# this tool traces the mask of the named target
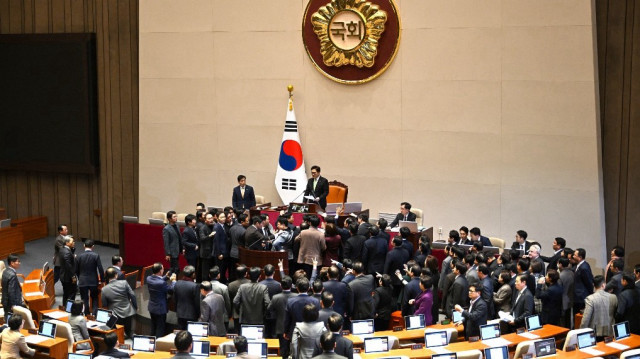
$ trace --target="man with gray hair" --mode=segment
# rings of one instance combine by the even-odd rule
[[[209,336],[217,336],[224,337],[227,333],[224,319],[228,318],[228,315],[221,315],[221,313],[226,313],[225,305],[223,297],[219,294],[213,292],[212,284],[208,281],[205,281],[200,284],[200,293],[203,298],[200,304],[200,316],[199,321],[208,323]]]
[[[529,247],[528,255],[530,259],[530,264],[532,264],[535,262],[540,262],[542,270],[541,273],[544,276],[546,272],[545,269],[545,265],[543,260],[540,256],[540,253],[541,249],[539,245],[535,244],[534,244]]]

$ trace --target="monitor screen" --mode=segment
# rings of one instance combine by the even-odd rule
[[[40,324],[38,334],[44,336],[52,338],[54,338],[56,333],[56,328],[58,326],[54,323],[47,321],[41,321]]]
[[[509,355],[508,348],[507,346],[502,346],[500,347],[485,348],[484,350],[485,356],[485,359],[509,359]]]
[[[68,300],[65,307],[65,311],[68,313],[71,313],[72,305],[73,305],[73,301],[69,300]]]
[[[433,359],[457,359],[457,354],[455,353],[447,353],[445,354],[435,354],[430,357]]]
[[[453,311],[453,319],[452,319],[454,323],[463,321],[462,320],[462,313],[457,311]]]
[[[426,332],[425,335],[425,347],[429,348],[434,347],[444,346],[448,344],[447,339],[447,332],[445,331],[437,331],[435,332]]]
[[[591,347],[596,345],[596,339],[595,332],[593,331],[588,331],[590,332],[586,332],[577,334],[578,348],[581,349]]]
[[[210,354],[210,342],[208,341],[204,341],[194,340],[192,346],[192,348],[190,352],[191,355],[196,356],[208,357]]]
[[[151,336],[133,335],[133,341],[132,350],[136,351],[151,352],[155,352],[155,345],[156,337]]]
[[[543,326],[541,324],[539,315],[533,315],[525,318],[525,321],[526,327],[528,331],[532,331],[538,329],[539,329]]]
[[[241,335],[245,337],[246,337],[247,340],[259,340],[264,339],[264,326],[262,325],[242,325],[241,328]]]
[[[365,334],[373,334],[374,332],[374,323],[373,319],[368,319],[370,320],[356,320],[352,321],[352,334],[356,335]]]
[[[618,323],[613,325],[615,340],[618,340],[626,338],[630,336],[629,326],[629,322],[625,320],[625,322]]]
[[[117,322],[118,318],[116,315],[111,315],[109,318],[109,319],[105,325],[107,327],[113,329],[115,326]]]
[[[540,357],[545,356],[552,355],[556,354],[555,338],[549,338],[547,339],[539,340],[534,343],[536,357]]]
[[[265,342],[248,342],[248,351],[247,351],[249,355],[259,356],[261,358],[266,358],[267,356],[267,343]]]
[[[388,345],[389,341],[388,337],[372,337],[368,338],[365,338],[364,343],[364,349],[365,353],[385,352],[389,350]]]
[[[500,331],[499,324],[490,324],[486,325],[482,325],[480,326],[481,338],[482,340],[486,340],[496,338],[500,336]]]
[[[68,355],[68,359],[91,359],[91,355],[89,354],[85,354],[69,353]]]
[[[423,314],[418,314],[420,315],[407,316],[403,317],[405,318],[405,327],[407,330],[423,328],[425,327],[425,318]]]
[[[103,323],[107,323],[109,319],[111,316],[111,312],[107,310],[99,309],[98,310],[96,316],[96,321],[99,322]]]
[[[194,337],[207,337],[208,335],[208,323],[204,322],[188,322],[187,327],[187,331]]]

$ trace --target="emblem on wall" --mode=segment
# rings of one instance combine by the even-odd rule
[[[390,65],[398,51],[400,36],[400,19],[393,0],[332,0],[328,3],[324,0],[309,0],[303,19],[303,41],[307,52],[315,67],[325,76],[340,83],[357,84],[368,82],[380,76]]]

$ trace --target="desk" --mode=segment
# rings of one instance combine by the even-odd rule
[[[56,338],[48,339],[42,342],[35,344],[28,344],[28,346],[34,348],[38,353],[35,355],[39,356],[41,355],[48,358],[59,359],[66,359],[68,352],[68,344],[66,339],[57,337]],[[29,331],[23,329],[21,332],[25,337],[32,335],[27,332]],[[48,355],[44,353],[44,352],[48,352]]]
[[[115,329],[105,331],[97,328],[87,328],[90,334],[94,334],[99,336],[103,336],[114,331],[117,335],[120,343],[125,343],[124,332],[124,326],[117,324]],[[64,312],[58,309],[50,309],[48,310],[44,310],[39,312],[39,320],[41,320],[43,316],[48,316],[48,314],[55,312]],[[69,316],[57,318],[49,317],[57,320],[68,323],[69,319]]]
[[[5,228],[0,228],[0,258],[4,258],[11,254],[24,253],[25,251],[23,233],[21,229],[16,227],[9,227]]]
[[[599,356],[605,357],[611,355],[619,356],[623,351],[615,348],[609,346],[603,342],[598,342],[594,348],[604,353]],[[624,351],[634,349],[640,347],[640,335],[631,334],[630,338],[623,339],[615,342],[629,346],[629,348],[624,350]],[[571,352],[563,352],[562,357],[569,359],[581,359],[592,358],[593,355],[585,353],[579,350],[576,350]]]
[[[27,295],[27,293],[40,292],[42,288],[41,287],[39,281],[42,271],[41,269],[35,269],[25,278],[25,282],[22,287],[23,296],[30,309],[34,314],[33,318],[38,318],[38,312],[45,310],[50,309],[55,300],[55,289],[53,279],[53,270],[49,269],[44,276],[45,287],[43,295],[37,295],[33,296]],[[27,283],[30,281],[37,281],[35,282]]]
[[[164,245],[163,240],[162,233],[164,225],[155,225],[136,223],[126,223],[121,221],[119,224],[119,243],[120,255],[123,259],[125,264],[129,266],[142,267],[148,266],[158,262],[163,263],[165,268],[169,268],[169,262],[165,261]],[[183,255],[179,255],[179,265],[181,269],[188,264]],[[184,229],[180,228],[181,232]]]
[[[24,242],[26,242],[42,238],[47,237],[48,233],[47,218],[46,216],[31,216],[17,219],[12,221],[11,226],[19,228],[23,234],[23,238]]]
[[[166,359],[171,358],[176,354],[172,354],[169,352],[165,352],[157,351],[154,353],[139,352],[132,356],[132,358],[137,359]],[[207,358],[225,359],[227,357],[223,355],[211,355]],[[281,359],[281,357],[273,357],[269,356],[268,359]]]
[[[293,224],[298,227],[303,221],[303,217],[308,214],[317,216],[320,220],[321,225],[325,219],[323,217],[317,214],[313,213],[306,213],[292,212],[293,220]],[[261,210],[259,214],[266,214],[269,218],[269,223],[275,227],[278,218],[280,215],[280,211],[268,209],[266,210]]]
[[[440,329],[455,328],[455,324],[449,324],[445,325],[439,324],[429,326],[426,328],[408,330],[396,331],[391,330],[381,331],[374,332],[374,336],[394,336],[401,340],[416,340],[420,339],[420,342],[424,342],[424,333],[425,329],[434,329],[438,330]],[[363,341],[360,336],[351,334],[344,337],[353,342],[354,346],[363,346]],[[464,326],[460,325],[462,326],[457,327],[458,331],[458,338],[464,337]]]

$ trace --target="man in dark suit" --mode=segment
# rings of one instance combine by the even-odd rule
[[[480,283],[482,287],[482,291],[481,296],[487,305],[489,316],[492,318],[495,312],[494,308],[493,295],[494,292],[493,287],[493,282],[491,278],[489,267],[483,263],[478,266],[477,272]]]
[[[262,229],[262,218],[259,216],[253,216],[251,219],[251,224],[246,230],[244,234],[244,241],[245,245],[248,249],[255,250],[266,250],[266,244],[267,240],[264,236]]]
[[[399,271],[403,269],[405,263],[409,260],[409,256],[406,250],[402,246],[402,239],[397,236],[393,240],[393,249],[387,253],[385,261],[383,274],[387,274],[391,277],[394,290],[394,296],[398,296],[402,288],[402,281],[395,275],[396,271]]]
[[[213,265],[213,256],[214,238],[215,234],[214,229],[214,215],[208,212],[205,216],[204,225],[200,226],[200,230],[198,234],[199,242],[199,252],[201,275],[202,279],[207,278],[210,269]]]
[[[213,291],[212,283],[208,281],[203,281],[200,285],[201,296],[203,298],[200,304],[200,316],[199,321],[208,323],[209,336],[225,336],[227,332],[226,331],[225,320],[228,320],[228,311],[225,306],[225,300],[223,296]],[[221,313],[225,313],[225,315],[221,315]]]
[[[335,266],[331,266],[328,270],[329,281],[323,282],[324,291],[332,293],[334,298],[334,303],[333,307],[335,311],[345,317],[351,313],[353,306],[353,294],[349,285],[339,280],[339,269]]]
[[[540,314],[541,320],[541,324],[550,324],[558,326],[560,323],[562,317],[563,301],[563,289],[559,282],[560,277],[558,272],[555,270],[550,270],[547,274],[545,278],[540,278],[537,284],[535,294],[535,298],[540,299],[542,303],[542,309]]]
[[[181,234],[177,224],[177,215],[175,211],[168,211],[166,217],[167,217],[168,223],[163,229],[162,235],[164,244],[165,260],[170,263],[170,271],[173,273],[179,273],[178,255],[182,252],[181,245]]]
[[[392,222],[390,227],[393,228],[398,226],[400,221],[416,221],[416,216],[414,213],[410,212],[411,206],[411,204],[407,202],[402,202],[401,204],[400,211]]]
[[[131,338],[132,334],[132,319],[137,310],[137,301],[133,291],[126,280],[116,280],[117,274],[116,269],[112,267],[107,269],[105,275],[108,283],[102,289],[101,295],[102,301],[102,305],[112,311],[118,318],[117,323],[123,325],[127,337]]]
[[[226,273],[227,269],[227,258],[229,255],[230,248],[227,247],[228,239],[224,224],[226,221],[226,214],[222,212],[217,214],[216,222],[214,225],[214,229],[215,234],[213,238],[213,253],[214,265],[218,266],[220,270],[221,279],[219,280],[223,283],[227,283]]]
[[[265,313],[270,302],[270,299],[267,287],[258,283],[261,272],[260,267],[252,267],[249,272],[250,283],[241,284],[233,301],[234,304],[239,313],[239,324],[264,324]]]
[[[316,346],[316,348],[312,358],[321,359],[342,359],[346,356],[337,353],[337,340],[339,336],[330,331],[324,331],[320,337],[319,342],[319,347]]]
[[[320,311],[320,304],[318,299],[308,295],[308,292],[310,284],[307,278],[303,277],[297,281],[296,286],[298,293],[299,294],[288,299],[286,306],[285,312],[284,331],[285,339],[291,340],[294,328],[297,322],[303,322],[303,309],[308,303],[314,304]]]
[[[518,230],[516,235],[515,237],[516,241],[512,243],[511,249],[514,250],[519,250],[521,255],[526,255],[529,249],[530,245],[530,243],[526,241],[527,236],[528,236],[527,232],[523,230]]]
[[[414,299],[421,293],[420,282],[421,267],[417,264],[415,264],[408,268],[407,274],[411,277],[410,278],[409,282],[405,284],[404,289],[401,305],[402,315],[404,316],[413,315],[415,310],[415,306],[410,304],[410,300]],[[396,276],[398,277],[400,273]]]
[[[54,264],[54,285],[59,280],[60,274],[59,252],[62,247],[64,247],[64,239],[68,234],[68,227],[63,224],[57,226],[58,234],[55,240],[54,249],[53,266]]]
[[[288,299],[297,295],[297,294],[291,292],[292,280],[290,276],[284,276],[281,280],[280,287],[281,285],[282,292],[274,295],[271,300],[267,310],[272,316],[276,318],[275,333],[280,342],[281,354],[284,358],[288,357],[289,345],[289,341],[284,338],[285,329],[284,325],[286,308]]]
[[[271,264],[266,264],[263,269],[265,277],[266,278],[258,283],[267,287],[270,300],[273,300],[274,296],[282,292],[282,286],[273,278],[275,271],[275,267]],[[276,318],[273,312],[267,310],[265,317],[265,338],[276,338],[275,334]]]
[[[363,235],[358,234],[358,226],[355,222],[349,225],[349,231],[351,235],[346,241],[344,248],[344,258],[352,259],[352,262],[358,261],[362,261],[362,253],[365,242],[367,238]]]
[[[380,231],[378,227],[372,226],[370,229],[370,238],[365,241],[363,251],[363,260],[362,262],[367,273],[372,274],[384,272],[384,265],[388,248],[388,244],[386,240],[379,235]]]
[[[466,277],[467,266],[461,261],[458,261],[453,269],[453,271],[455,278],[450,290],[452,292],[447,295],[447,301],[445,307],[445,315],[452,317],[452,313],[456,304],[465,307],[467,303],[468,293],[468,283]]]
[[[543,261],[548,263],[547,270],[553,269],[554,270],[558,270],[557,264],[560,257],[566,245],[566,240],[561,237],[557,237],[554,239],[553,246],[554,253],[551,257],[541,256],[540,257]]]
[[[149,297],[148,310],[150,314],[151,322],[151,335],[158,337],[161,337],[165,335],[165,326],[168,309],[167,306],[167,294],[174,289],[175,284],[176,274],[172,274],[170,279],[164,276],[164,266],[160,263],[154,263],[151,269],[153,273],[145,278],[145,284],[149,292]]]
[[[192,214],[188,214],[185,218],[185,224],[186,226],[182,233],[182,242],[183,252],[186,260],[189,265],[196,267],[197,263],[198,253],[198,238],[195,230],[196,224],[196,217]]]
[[[405,227],[401,228],[399,232],[402,240],[402,248],[405,249],[408,255],[408,260],[409,260],[413,259],[415,252],[414,254],[414,249],[413,244],[410,240],[411,232],[409,228]],[[424,266],[424,262],[420,264]]]
[[[65,246],[61,248],[59,253],[60,273],[60,278],[63,288],[63,292],[62,303],[66,304],[67,300],[75,300],[75,297],[77,288],[76,265],[75,257],[72,251],[74,247],[74,239],[68,235],[65,239]]]
[[[7,268],[3,271],[1,283],[2,283],[2,303],[5,313],[12,312],[12,308],[15,306],[19,306],[26,307],[23,298],[21,286],[16,275],[21,263],[19,257],[13,254],[10,254],[7,259]]]
[[[375,315],[375,306],[372,294],[375,288],[374,277],[370,274],[365,274],[363,262],[356,262],[353,266],[353,271],[356,277],[348,284],[353,294],[354,306],[352,316],[353,320],[366,319],[373,319]]]
[[[85,314],[96,314],[98,306],[98,285],[104,277],[104,272],[99,254],[93,252],[94,242],[92,239],[87,239],[84,244],[85,248],[85,252],[78,255],[76,259],[77,265],[76,271],[78,278],[80,295],[84,303],[85,310]],[[91,307],[89,301],[89,293],[91,297]]]
[[[228,236],[230,243],[229,254],[227,267],[229,270],[229,281],[233,281],[236,280],[236,274],[235,269],[239,259],[239,248],[246,246],[244,239],[246,228],[250,226],[248,215],[244,213],[241,213],[229,230],[229,236]]]
[[[517,275],[515,282],[515,290],[512,296],[512,314],[513,320],[509,324],[514,328],[525,327],[525,318],[533,314],[534,310],[534,299],[532,294],[527,287],[525,275]]]
[[[119,255],[115,255],[113,256],[112,257],[112,264],[111,268],[115,268],[117,275],[117,280],[125,280],[125,277],[123,272],[122,271],[123,261],[122,257],[118,256]]]
[[[104,337],[104,343],[107,349],[99,355],[106,357],[111,358],[130,358],[130,356],[127,352],[119,350],[115,348],[118,343],[118,338],[116,333],[114,331],[107,333]]]
[[[183,270],[183,278],[177,281],[174,288],[174,296],[176,307],[176,315],[178,319],[178,325],[181,330],[186,330],[188,321],[197,321],[200,315],[200,289],[199,284],[195,283],[195,267],[188,265]]]
[[[465,333],[465,337],[468,341],[470,337],[480,336],[480,326],[487,324],[488,312],[488,308],[486,302],[481,297],[481,295],[483,288],[481,284],[477,284],[475,285],[470,285],[468,294],[470,301],[469,310],[464,310],[461,305],[456,304],[453,310],[460,312],[463,318]]]
[[[235,298],[241,285],[250,282],[250,281],[247,277],[247,267],[244,265],[240,265],[236,267],[236,277],[237,279],[229,283],[228,288],[229,297],[232,303]],[[230,315],[234,320],[234,327],[233,329],[237,332],[239,329],[238,312],[232,304],[232,311]]]
[[[311,167],[311,172],[312,178],[309,179],[306,187],[304,195],[315,197],[313,202],[318,203],[323,210],[326,208],[327,203],[326,198],[329,192],[329,185],[328,180],[320,175],[321,170],[319,166],[315,165]]]
[[[342,358],[353,359],[353,341],[343,337],[341,333],[343,325],[343,318],[337,314],[332,314],[327,320],[325,324],[328,330],[322,334],[332,333],[335,339],[332,349],[331,349],[335,355],[330,358]],[[323,358],[323,350],[322,343],[318,342],[313,354],[313,358]],[[324,351],[326,355],[326,350],[324,350]],[[325,355],[324,358],[328,358]]]
[[[332,293],[327,291],[323,291],[320,296],[321,306],[318,317],[317,321],[325,323],[328,318],[333,314],[338,314],[334,309],[334,297]]]
[[[252,186],[246,185],[246,176],[240,174],[237,178],[238,186],[233,189],[232,201],[232,205],[234,209],[243,209],[247,210],[252,207],[256,206],[256,202],[254,190]]]
[[[574,313],[576,313],[585,307],[585,299],[588,295],[592,294],[594,289],[593,284],[593,275],[589,263],[585,261],[586,256],[586,252],[583,248],[579,248],[574,251],[574,255],[572,257],[572,261],[574,265],[575,272],[574,281]]]
[[[481,235],[481,230],[477,227],[473,227],[470,231],[472,243],[477,242],[478,242],[482,243],[483,247],[492,246],[491,242],[490,242],[489,238],[486,237]]]

